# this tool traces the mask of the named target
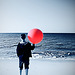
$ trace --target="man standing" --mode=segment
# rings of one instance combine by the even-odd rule
[[[29,63],[29,57],[32,57],[31,50],[33,50],[35,47],[34,43],[32,47],[30,43],[25,41],[26,35],[25,34],[21,34],[22,41],[18,44],[17,49],[17,55],[19,58],[19,65],[20,71],[20,75],[22,75],[23,64],[24,64],[26,73],[26,75],[28,75]]]

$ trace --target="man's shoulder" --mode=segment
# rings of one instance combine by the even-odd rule
[[[31,43],[29,42],[19,42],[18,45],[31,45]]]
[[[26,45],[31,45],[30,41],[29,43],[28,41]]]
[[[31,44],[29,41],[28,44]]]
[[[20,45],[20,42],[17,44]]]

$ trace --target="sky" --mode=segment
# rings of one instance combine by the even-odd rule
[[[36,28],[40,29],[43,33],[75,33],[75,0],[0,0],[0,33],[20,33],[24,32],[22,33],[27,33],[32,29]]]

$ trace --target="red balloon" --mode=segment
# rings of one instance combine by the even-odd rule
[[[41,30],[35,28],[35,29],[30,30],[28,34],[28,38],[31,43],[36,44],[41,42],[43,38],[43,34]]]

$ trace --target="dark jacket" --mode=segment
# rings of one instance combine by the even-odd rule
[[[31,45],[28,41],[26,44],[22,43],[24,44],[19,43],[17,47],[17,55],[18,57],[22,55],[24,59],[31,57],[32,57],[31,50],[32,50],[36,47],[33,45],[32,47]]]

